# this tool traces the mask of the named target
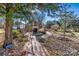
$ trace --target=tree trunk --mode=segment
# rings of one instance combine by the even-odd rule
[[[66,19],[64,19],[64,38],[65,40],[66,30]]]
[[[12,17],[13,13],[12,8],[12,4],[6,4],[6,13],[5,26],[5,44],[8,43],[10,43],[12,39]]]

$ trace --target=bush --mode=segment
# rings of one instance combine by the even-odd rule
[[[19,42],[24,42],[22,43],[27,42],[27,37],[23,36],[23,35],[20,31],[16,30],[12,30],[13,35],[13,39],[18,38]]]
[[[12,30],[13,36],[13,38],[21,37],[22,35],[20,31],[16,30]]]

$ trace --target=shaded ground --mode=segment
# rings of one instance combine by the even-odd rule
[[[28,55],[33,56],[44,56],[49,55],[46,48],[41,45],[37,40],[35,36],[32,36],[28,35],[28,41],[27,39],[26,37],[27,42],[26,40],[26,42],[21,42],[17,39],[19,38],[15,39],[12,40],[14,47],[15,48],[10,49],[6,49],[0,48],[0,55],[4,56],[2,55],[7,56],[30,56]],[[29,32],[29,34],[30,34],[30,33]]]

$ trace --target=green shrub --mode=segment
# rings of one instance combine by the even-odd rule
[[[12,30],[13,36],[13,37],[17,38],[15,37],[21,37],[22,35],[20,31],[16,30]]]

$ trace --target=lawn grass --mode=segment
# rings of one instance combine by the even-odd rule
[[[0,29],[0,33],[4,33],[5,32],[4,29]]]

